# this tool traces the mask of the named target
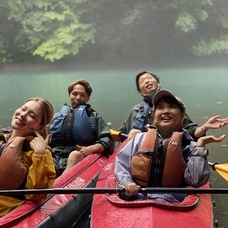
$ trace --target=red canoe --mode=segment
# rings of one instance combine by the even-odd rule
[[[49,194],[44,201],[37,204],[28,201],[0,219],[0,227],[7,228],[19,227],[23,228],[42,227],[55,228],[72,227],[75,223],[79,221],[84,212],[90,207],[92,202],[93,194]],[[95,187],[96,182],[99,173],[104,164],[107,160],[106,156],[98,154],[92,154],[86,158],[76,166],[71,169],[65,174],[56,179],[53,188],[78,188]]]
[[[91,218],[91,228],[116,228],[114,227],[123,228],[169,228],[173,227],[177,228],[182,227],[206,228],[213,227],[213,208],[210,194],[192,195],[188,195],[184,201],[180,203],[163,203],[153,200],[142,200],[126,201],[122,200],[115,194],[95,194],[92,205]],[[96,186],[98,188],[116,188],[116,180],[113,171],[114,166],[113,162],[117,153],[124,145],[123,143],[108,160],[100,174]],[[209,183],[202,187],[205,188],[210,188]]]

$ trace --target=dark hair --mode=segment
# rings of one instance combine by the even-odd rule
[[[73,90],[74,86],[78,84],[82,85],[84,87],[87,94],[89,97],[92,93],[92,89],[89,83],[89,82],[84,79],[79,79],[77,80],[76,80],[69,84],[68,88],[68,92],[69,96],[70,94]]]
[[[146,73],[149,74],[154,77],[157,82],[160,83],[159,77],[155,74],[148,71],[143,71],[139,73],[136,75],[136,86],[139,93],[140,91],[139,84],[139,80],[140,76]]]

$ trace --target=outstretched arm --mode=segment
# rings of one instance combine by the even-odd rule
[[[218,143],[222,141],[223,141],[224,137],[225,139],[225,134],[221,135],[220,137],[216,137],[212,135],[208,136],[204,136],[198,139],[197,144],[195,144],[199,147],[203,147],[208,144],[211,143]]]
[[[199,138],[205,135],[206,132],[210,129],[218,129],[228,124],[228,117],[226,118],[221,118],[221,115],[217,115],[212,117],[201,126],[197,128],[194,134],[196,138]]]
[[[187,165],[184,176],[185,177],[185,181],[188,185],[196,187],[199,187],[208,182],[210,175],[210,173],[207,158],[208,153],[208,149],[204,146],[207,144],[212,143],[218,143],[222,141],[225,137],[225,135],[219,136],[221,137],[216,137],[212,135],[208,136],[205,136],[198,139],[196,145],[193,149],[188,159]]]

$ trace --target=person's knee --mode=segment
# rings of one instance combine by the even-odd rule
[[[68,159],[68,161],[77,161],[80,157],[81,155],[79,151],[73,151],[69,154]]]

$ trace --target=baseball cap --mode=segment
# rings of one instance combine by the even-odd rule
[[[181,112],[185,113],[185,107],[183,103],[180,98],[179,98],[170,92],[170,91],[163,89],[161,90],[158,91],[158,93],[157,91],[153,97],[152,101],[153,107],[156,107],[159,101],[163,98],[170,97],[174,99],[175,101],[176,99],[177,104],[181,111]]]

